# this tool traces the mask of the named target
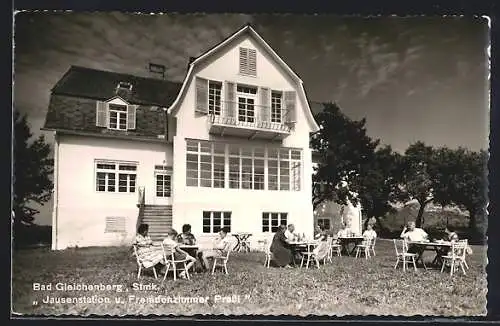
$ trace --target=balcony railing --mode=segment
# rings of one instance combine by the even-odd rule
[[[285,109],[281,109],[280,112],[273,112],[270,107],[259,105],[250,105],[246,104],[242,106],[237,102],[224,101],[219,107],[209,108],[210,122],[214,125],[230,126],[243,128],[262,129],[284,133],[290,133],[292,124],[287,122],[287,113]]]

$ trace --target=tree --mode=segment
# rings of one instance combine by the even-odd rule
[[[401,168],[403,173],[399,196],[402,201],[416,200],[419,204],[419,209],[416,221],[416,226],[421,227],[424,223],[423,215],[425,208],[434,198],[433,190],[434,190],[434,180],[431,173],[435,171],[434,152],[434,148],[419,141],[409,146],[405,152],[401,163]]]
[[[50,199],[52,191],[53,185],[51,178],[53,171],[53,159],[50,158],[51,149],[50,145],[46,143],[43,134],[34,140],[31,139],[33,135],[27,122],[26,115],[21,115],[15,110],[14,117],[14,181],[13,208],[15,215],[15,226],[22,224],[32,224],[35,216],[39,211],[29,206],[34,203],[42,205]]]
[[[373,140],[367,135],[365,125],[367,120],[363,119],[356,121],[352,120],[342,113],[338,105],[334,103],[324,103],[324,109],[314,116],[321,129],[311,137],[311,147],[318,155],[318,162],[313,175],[313,209],[326,200],[332,200],[343,205],[348,198],[355,203],[356,199],[351,197],[345,187],[339,187],[342,181],[347,181],[350,190],[359,192],[359,183],[353,182],[360,173],[361,167],[372,161],[375,148],[379,145],[379,140]]]
[[[380,217],[384,216],[389,212],[395,211],[392,204],[397,202],[399,198],[399,185],[402,177],[401,173],[400,164],[402,157],[399,153],[393,152],[391,146],[386,145],[377,149],[373,155],[372,160],[362,165],[359,176],[355,179],[355,183],[360,183],[356,188],[359,189],[359,195],[362,207],[366,217],[366,224],[373,217],[380,225]]]

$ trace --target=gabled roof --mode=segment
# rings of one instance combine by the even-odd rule
[[[56,85],[52,88],[52,94],[57,95],[62,95],[99,100],[108,100],[118,95],[130,104],[147,105],[154,105],[163,107],[167,107],[172,104],[180,90],[182,84],[178,82],[136,76],[132,75],[100,70],[77,66],[71,66],[70,68]],[[117,84],[121,82],[132,83],[132,90],[129,92],[122,92],[116,93]]]
[[[181,88],[175,100],[168,109],[168,112],[175,115],[179,109],[179,104],[180,100],[184,95],[187,89],[187,86],[192,79],[193,69],[201,62],[208,59],[221,50],[227,45],[244,35],[247,34],[254,38],[283,69],[288,73],[290,77],[298,83],[299,87],[299,95],[303,104],[306,109],[306,116],[311,126],[313,132],[320,130],[311,112],[304,89],[302,80],[300,78],[278,55],[264,39],[254,30],[250,24],[246,24],[246,25],[215,46],[204,53],[192,61],[189,65],[189,69]]]

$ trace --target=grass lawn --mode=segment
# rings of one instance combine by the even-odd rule
[[[465,276],[461,272],[451,277],[448,272],[441,274],[439,270],[425,270],[421,267],[417,272],[392,269],[395,262],[393,244],[385,239],[377,242],[377,256],[367,260],[353,257],[334,257],[332,261],[319,269],[268,269],[263,266],[264,254],[257,252],[232,254],[228,263],[229,275],[194,274],[191,280],[178,280],[174,282],[170,275],[163,285],[148,272],[138,281],[136,277],[137,268],[135,260],[131,257],[129,248],[83,248],[52,252],[47,249],[31,249],[15,251],[13,255],[13,311],[17,313],[39,315],[77,314],[144,315],[150,314],[169,315],[217,314],[322,315],[459,315],[463,316],[484,315],[486,311],[486,295],[487,287],[485,267],[486,247],[473,246],[474,254],[468,257],[469,270]],[[81,291],[55,290],[56,283],[122,285],[124,291]],[[43,303],[44,297],[91,297],[103,299],[108,297],[109,303]],[[207,302],[189,303],[164,302],[177,297],[208,297]],[[134,290],[134,283],[145,285],[152,283],[159,286],[156,290]],[[33,283],[52,284],[52,290],[33,290]],[[137,298],[161,298],[165,301],[144,303],[136,302]],[[426,252],[426,262],[433,259],[432,253]]]

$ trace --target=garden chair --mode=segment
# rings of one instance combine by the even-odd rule
[[[336,256],[341,256],[342,247],[338,242],[338,240],[336,240],[332,239],[332,243],[330,249],[330,257],[333,257],[333,254],[336,254]]]
[[[314,260],[316,264],[317,268],[320,268],[319,261],[311,245],[307,245],[307,251],[303,252],[301,252],[302,256],[300,267],[302,268],[304,264],[305,259],[306,261],[305,267],[307,270],[309,266],[312,260],[313,261]]]
[[[176,260],[174,255],[174,251],[173,248],[165,247],[165,246],[162,242],[161,246],[163,251],[164,259],[166,263],[166,268],[162,283],[165,281],[171,265],[172,265],[173,278],[175,282],[177,279],[177,272],[180,271],[184,271],[188,280],[190,277],[189,271],[187,268],[187,259]],[[177,264],[183,264],[183,268],[179,270],[177,270]]]
[[[270,249],[272,242],[266,239],[263,243],[265,255],[265,259],[264,266],[268,268],[270,267],[270,262],[272,259],[272,253]]]
[[[463,239],[458,241],[461,242],[465,244],[466,248],[465,253],[466,251],[466,254],[464,258],[464,265],[466,269],[469,269],[469,267],[466,261],[467,249],[468,251],[469,247],[468,241],[467,239]]]
[[[466,274],[465,267],[464,269],[465,263],[465,258],[467,247],[467,243],[459,241],[457,242],[452,242],[451,251],[449,255],[442,256],[443,261],[441,270],[441,274],[444,270],[445,266],[450,268],[450,275],[451,277],[456,269],[461,268],[464,275]]]
[[[407,264],[413,264],[414,270],[417,271],[416,262],[416,256],[418,256],[414,253],[408,253],[407,251],[408,249],[406,241],[398,239],[393,239],[393,241],[397,258],[397,261],[394,267],[395,270],[401,261],[403,267],[403,271],[407,270],[406,269]]]
[[[136,259],[138,266],[138,271],[137,276],[138,280],[140,278],[142,269],[147,269],[144,265],[143,261],[140,258],[137,251],[137,246],[135,245],[133,245],[134,255],[136,258]],[[148,267],[153,269],[154,276],[156,280],[157,278],[157,274],[155,266]]]
[[[373,242],[372,238],[367,238],[360,244],[356,245],[356,252],[355,257],[358,258],[362,253],[365,257],[365,259],[369,259],[367,258],[370,257],[370,251],[372,248],[372,242]]]
[[[214,274],[217,266],[221,267],[225,274],[228,274],[227,265],[228,259],[229,261],[229,256],[231,252],[232,244],[228,244],[224,250],[225,254],[226,255],[214,257],[213,267],[212,270],[212,274]]]

